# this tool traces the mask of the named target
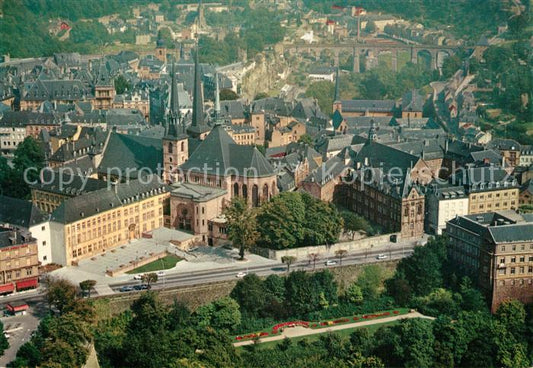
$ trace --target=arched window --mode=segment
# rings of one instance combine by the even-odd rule
[[[247,202],[248,197],[247,186],[246,184],[243,184],[242,189],[242,195]]]
[[[268,201],[269,200],[268,185],[265,183],[263,186],[263,191],[262,196],[264,201]]]
[[[168,153],[173,153],[173,146],[172,142],[169,142],[168,147]]]
[[[239,185],[238,183],[234,183],[233,188],[233,196],[235,197],[239,196]]]
[[[258,187],[255,183],[252,188],[252,204],[254,207],[258,207],[259,205],[259,198]]]
[[[420,204],[418,204],[417,209],[417,214],[420,215],[422,214],[422,205]]]
[[[183,152],[185,149],[185,144],[182,140],[181,145],[181,151]]]

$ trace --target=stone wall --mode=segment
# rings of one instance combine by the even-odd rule
[[[307,259],[310,253],[319,253],[322,259],[329,257],[331,258],[335,258],[335,252],[342,249],[350,252],[363,250],[385,245],[390,244],[390,238],[392,234],[385,234],[387,235],[374,236],[351,241],[338,243],[331,245],[312,246],[280,250],[273,250],[261,248],[253,248],[252,252],[262,256],[280,261],[283,256],[293,256],[300,260]]]

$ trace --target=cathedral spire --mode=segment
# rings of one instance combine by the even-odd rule
[[[220,97],[219,82],[218,73],[216,70],[214,75],[215,81],[215,124],[217,124],[221,123],[220,116],[221,107],[220,106]]]
[[[193,104],[192,122],[187,131],[190,135],[196,138],[198,137],[202,137],[203,134],[209,131],[209,127],[205,124],[204,119],[204,110],[202,82],[201,81],[202,75],[200,70],[199,59],[199,54],[198,39],[196,42],[196,51],[194,69]]]
[[[178,127],[181,123],[181,118],[180,113],[178,91],[177,86],[177,82],[175,76],[175,67],[173,61],[171,72],[171,86],[169,100],[169,112],[167,118],[167,124],[166,135],[171,136],[178,136]]]

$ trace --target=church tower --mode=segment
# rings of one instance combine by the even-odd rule
[[[175,76],[174,64],[173,62],[171,73],[171,85],[169,99],[169,105],[165,123],[165,134],[163,140],[163,178],[165,182],[170,183],[178,181],[178,167],[188,159],[188,137],[185,133],[185,126],[181,116],[179,102],[177,83]]]
[[[196,51],[194,69],[193,104],[192,123],[187,129],[187,134],[192,138],[203,140],[210,130],[204,120],[204,113],[203,92],[201,80],[201,73],[199,63],[199,53],[198,42],[196,45]]]
[[[377,140],[377,134],[376,130],[375,123],[374,119],[371,119],[370,124],[370,128],[368,134],[367,143],[369,144],[372,142]]]

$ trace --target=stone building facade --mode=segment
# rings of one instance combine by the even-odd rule
[[[526,304],[533,302],[533,223],[530,217],[518,215],[513,211],[502,211],[457,217],[447,222],[446,233],[449,238],[448,254],[454,269],[449,271],[468,276],[478,285],[488,298],[492,312],[495,312],[500,304],[507,299],[516,299]]]

